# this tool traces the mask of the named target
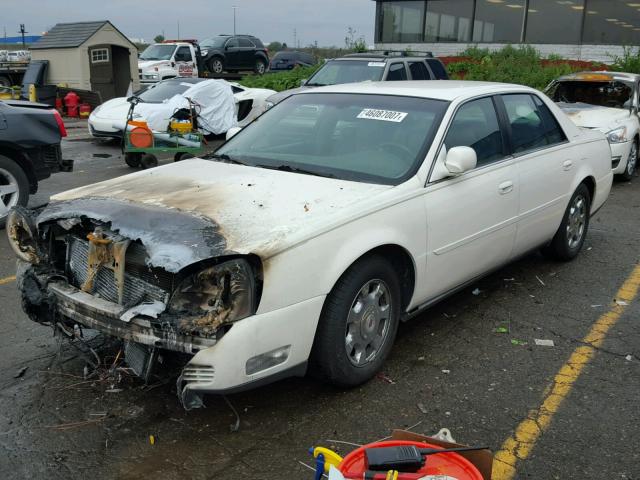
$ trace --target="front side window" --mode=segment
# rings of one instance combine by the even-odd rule
[[[373,61],[351,60],[336,60],[328,62],[313,75],[306,84],[310,86],[320,86],[367,81],[377,81],[381,80],[386,64],[385,62]]]
[[[184,47],[179,47],[176,53],[175,58],[176,61],[191,61],[192,57],[191,52],[189,47],[183,46]]]
[[[404,63],[394,63],[390,66],[387,78],[388,81],[398,81],[407,80],[407,74],[406,69]]]
[[[444,143],[447,150],[459,146],[466,146],[474,149],[477,156],[477,168],[505,158],[502,136],[494,104],[492,98],[483,98],[468,102],[461,107],[455,115],[445,139]]]
[[[422,163],[449,102],[420,98],[378,95],[321,93],[306,93],[292,96],[272,108],[221,147],[216,153],[253,166],[290,171],[298,171],[356,181],[397,185],[412,176]]]
[[[541,148],[548,145],[550,143],[542,116],[538,110],[531,95],[527,94],[513,94],[502,96],[511,128],[512,147],[514,153],[520,153]]]

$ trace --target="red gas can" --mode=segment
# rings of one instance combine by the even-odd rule
[[[80,98],[75,92],[71,91],[72,92],[67,93],[64,98],[64,102],[67,114],[70,117],[78,117],[79,115],[78,107],[80,102]]]
[[[90,114],[91,110],[91,108],[90,104],[84,103],[82,103],[79,108],[79,114],[81,118],[88,118]]]

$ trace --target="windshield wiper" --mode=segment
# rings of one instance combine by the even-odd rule
[[[212,153],[212,154],[202,157],[207,159],[212,158],[224,161],[224,162],[229,163],[240,165],[245,165],[245,166],[249,165],[241,161],[231,157],[227,154],[222,154]]]
[[[326,86],[329,84],[315,83],[307,83],[303,86],[308,86],[319,87]]]
[[[335,175],[329,173],[325,173],[309,170],[303,168],[295,167],[285,164],[275,166],[259,164],[255,167],[257,167],[282,171],[310,175],[323,177],[330,178],[336,178]]]

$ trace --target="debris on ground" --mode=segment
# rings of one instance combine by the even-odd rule
[[[499,326],[501,327],[497,327],[494,331],[495,333],[499,333],[503,334],[505,333],[509,333],[509,329],[508,328],[504,326]]]
[[[615,303],[619,306],[627,306],[630,304],[626,301],[622,300],[617,300],[616,298]]]
[[[417,403],[417,407],[423,414],[427,414],[428,412],[428,411],[424,403],[419,402]]]
[[[514,345],[527,345],[527,342],[522,340],[516,339],[511,339],[511,343]]]
[[[149,441],[150,445],[155,445],[155,439],[154,435],[149,435]]]
[[[476,296],[480,295],[481,291],[479,288],[475,288],[472,292],[472,294]]]
[[[23,367],[15,374],[13,378],[20,378],[24,375],[28,368],[28,366],[24,366],[26,367]]]
[[[446,374],[450,374],[452,372],[448,369],[442,369],[442,373]]]
[[[631,361],[633,360],[633,356],[630,354],[625,357],[625,358],[627,361]]]
[[[540,277],[536,275],[536,278],[538,281],[542,286],[546,286],[546,285]]]
[[[534,339],[534,341],[537,346],[541,346],[554,347],[554,341],[549,339]]]
[[[395,384],[396,382],[388,376],[385,374],[381,372],[379,372],[375,377],[390,384]]]

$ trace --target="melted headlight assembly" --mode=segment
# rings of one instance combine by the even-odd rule
[[[40,261],[37,247],[36,228],[32,218],[24,208],[19,207],[15,207],[9,212],[6,224],[6,230],[9,243],[14,252],[20,259],[37,265]]]
[[[206,337],[214,335],[222,325],[246,318],[254,313],[255,305],[255,280],[253,271],[250,265],[246,260],[240,258],[224,262],[200,271],[185,278],[174,292],[169,304],[169,312],[179,315],[179,330],[182,334]]]

